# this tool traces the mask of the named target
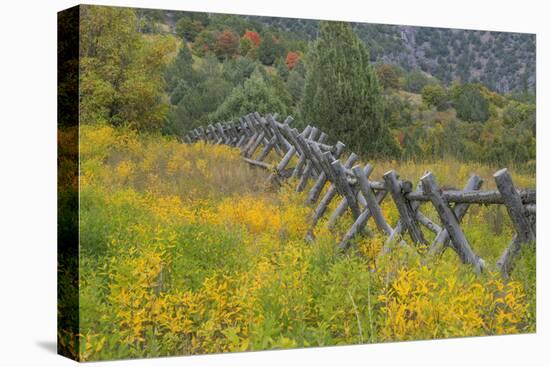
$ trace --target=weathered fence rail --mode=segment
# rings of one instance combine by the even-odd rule
[[[483,181],[479,176],[473,175],[462,190],[442,190],[431,171],[421,177],[418,185],[414,190],[412,181],[401,179],[395,170],[387,171],[380,182],[371,179],[372,165],[354,165],[358,158],[352,151],[345,161],[340,162],[346,145],[339,141],[333,145],[326,144],[327,134],[310,125],[300,132],[291,126],[293,118],[289,116],[282,122],[277,121],[277,114],[262,116],[256,111],[232,122],[220,122],[192,130],[182,138],[186,142],[203,141],[214,144],[225,144],[239,148],[244,160],[250,164],[271,171],[268,180],[270,184],[280,184],[282,179],[298,178],[297,191],[302,191],[306,189],[310,180],[314,181],[308,194],[306,203],[314,207],[310,230],[304,235],[310,241],[314,241],[314,229],[325,214],[330,203],[339,198],[340,202],[329,218],[328,225],[333,226],[349,207],[355,221],[340,242],[338,247],[344,250],[349,248],[352,239],[365,228],[368,221],[372,217],[376,229],[387,237],[383,252],[388,252],[394,243],[409,247],[408,239],[415,245],[428,246],[427,258],[441,253],[447,246],[455,251],[463,263],[472,265],[477,272],[482,272],[486,262],[476,254],[459,224],[472,204],[500,204],[506,207],[516,233],[496,264],[503,276],[508,276],[512,269],[514,260],[523,246],[536,240],[536,189],[517,190],[506,167],[493,174],[497,190],[480,191]],[[392,226],[384,217],[380,204],[389,197],[393,201],[399,213],[399,220]],[[419,211],[424,201],[432,204],[438,216],[438,223]],[[263,161],[273,151],[282,158],[274,165]],[[436,238],[429,243],[422,231],[422,227],[434,233]],[[288,167],[293,157],[298,157],[295,167]],[[329,185],[322,198],[323,189]]]

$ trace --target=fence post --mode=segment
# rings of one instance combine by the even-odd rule
[[[328,227],[332,229],[335,226],[338,219],[343,213],[344,215],[345,210],[349,207],[348,202],[346,197],[343,197],[341,201],[331,215],[328,221]],[[359,204],[366,208],[367,207],[367,203],[360,189],[356,186],[352,188],[353,195],[356,197]],[[372,171],[372,166],[366,165],[363,173],[370,174]],[[360,170],[363,171],[363,169]]]
[[[358,180],[358,184],[367,202],[367,207],[370,211],[373,217],[377,227],[382,233],[390,234],[392,230],[391,228],[384,218],[376,197],[370,185],[368,178],[373,169],[371,165],[367,164],[370,169],[367,171],[366,167],[363,171],[360,166],[353,167],[353,171]]]
[[[338,247],[342,250],[349,248],[350,242],[353,237],[363,230],[372,214],[370,209],[367,205],[367,207],[361,214],[346,233],[340,242]],[[388,192],[384,190],[377,192],[376,199],[377,204],[380,204],[385,198]]]
[[[256,130],[253,126],[249,119],[248,120],[245,116],[241,121],[244,127],[249,134],[248,135],[248,140],[243,146],[241,150],[241,154],[246,157],[247,152],[254,143],[257,138],[259,133]]]
[[[405,227],[408,231],[413,241],[418,244],[423,244],[425,241],[423,234],[416,220],[415,212],[418,208],[413,209],[410,202],[403,196],[401,185],[397,178],[397,175],[394,169],[385,173],[383,177],[386,183],[387,189],[391,195],[395,203],[401,218]]]
[[[300,192],[304,190],[307,184],[307,182],[312,173],[313,166],[313,162],[311,161],[307,161],[306,166],[302,175],[300,179],[300,181],[296,188],[296,192]],[[321,135],[318,140],[319,143],[323,143],[326,139],[328,137],[326,133],[322,132]],[[319,173],[319,174],[323,171],[317,173]]]
[[[273,115],[268,115],[266,121],[267,119],[267,122],[271,128],[277,140],[277,143],[280,147],[285,153],[289,150],[291,146],[289,142],[284,138],[279,129],[275,120],[272,116]],[[294,120],[291,116],[288,116],[286,120],[285,118],[284,124],[288,125],[290,123]]]
[[[327,175],[323,169],[318,177],[316,182],[310,191],[307,199],[306,203],[311,205],[317,201],[322,190],[327,181]],[[344,150],[345,146],[342,142],[338,141],[335,146],[335,158],[338,159]],[[320,162],[321,161],[320,157],[322,153],[318,147],[313,147],[313,150]]]
[[[427,257],[430,258],[442,252],[443,250],[448,244],[450,240],[448,232],[444,227],[437,235],[432,244],[428,252]],[[470,178],[464,188],[464,192],[476,191],[480,189],[484,181],[477,175],[470,176]],[[453,211],[456,217],[458,222],[460,222],[467,212],[470,204],[466,203],[462,203],[454,205]]]
[[[505,167],[494,174],[494,178],[498,189],[502,196],[512,222],[516,231],[516,235],[497,263],[498,266],[503,276],[507,277],[510,273],[513,267],[513,261],[521,249],[523,245],[535,240],[535,233],[528,217],[520,196],[514,186],[511,176]]]
[[[495,173],[494,177],[497,187],[503,198],[506,207],[511,218],[517,233],[519,241],[524,242],[528,242],[535,239],[535,234],[528,219],[521,199],[513,184],[512,178],[506,168],[504,168]]]
[[[317,224],[319,220],[324,214],[327,208],[331,201],[337,193],[336,184],[334,183],[335,179],[331,169],[327,166],[331,163],[327,160],[329,160],[330,152],[326,152],[322,154],[323,158],[322,162],[323,162],[324,171],[328,178],[332,183],[328,190],[321,200],[320,200],[318,205],[314,212],[311,225],[306,238],[313,238],[313,231]],[[358,158],[355,153],[351,153],[347,159],[345,163],[345,167],[351,167]]]
[[[271,150],[275,147],[277,140],[276,136],[272,136],[268,144],[263,148],[257,159],[259,161],[263,161],[263,159],[265,159]]]
[[[242,116],[239,120],[239,121],[241,128],[242,134],[243,132],[246,138],[246,142],[247,144],[249,140],[253,133],[248,126],[246,121]]]
[[[215,144],[219,141],[220,138],[219,137],[212,125],[213,124],[209,124],[207,127],[207,129],[212,137],[212,143]]]
[[[204,128],[202,126],[196,129],[196,130],[198,133],[198,137],[206,142],[207,140],[206,133],[205,135]]]
[[[220,122],[219,122],[214,125],[218,132],[221,139],[224,144],[228,144],[229,140],[227,136],[223,130],[223,128]]]
[[[352,211],[353,216],[355,220],[358,218],[361,213],[358,203],[357,199],[352,189],[347,181],[346,175],[343,167],[339,160],[336,160],[330,164],[334,170],[336,178],[336,184],[339,189],[340,193],[347,199],[347,203]]]
[[[277,176],[281,174],[292,158],[296,152],[296,148],[294,146],[290,146],[292,147],[287,151],[285,155],[282,159],[277,165],[275,171],[277,172],[272,172],[269,176],[267,181],[272,184],[276,183]]]
[[[229,130],[231,133],[233,141],[231,145],[236,146],[239,140],[240,136],[236,126],[236,122],[232,121],[226,124]]]
[[[299,159],[299,160],[293,172],[292,173],[291,177],[295,177],[299,175],[301,173],[303,166],[308,158],[306,153],[305,155],[304,153]],[[304,139],[306,138],[311,139],[315,139],[320,131],[316,127],[312,127],[311,131],[307,135],[303,135]],[[304,152],[308,149],[307,148],[304,144],[299,144],[302,143],[299,139],[298,141],[300,135],[298,136],[297,137],[297,141]]]
[[[261,122],[256,119],[254,114],[251,114],[249,117],[258,134],[252,145],[246,150],[244,156],[248,158],[251,158],[258,147],[263,143],[265,138],[266,138],[266,132]]]
[[[285,134],[290,142],[295,148],[300,158],[304,154],[302,148],[299,144],[297,140],[298,135],[302,134],[304,135],[308,135],[311,131],[312,127],[309,125],[306,126],[303,131],[299,134],[296,129],[292,129],[288,126],[286,125],[282,127]]]
[[[301,134],[296,137],[296,140],[299,145],[302,149],[303,153],[304,151],[305,158],[304,162],[310,161],[314,168],[319,172],[322,170],[320,163],[317,160],[312,152],[312,150],[306,140],[304,136],[304,135]],[[299,164],[300,163],[298,163],[297,168]],[[295,169],[295,171],[293,173],[297,171]]]
[[[469,264],[473,265],[477,273],[482,271],[484,267],[484,261],[477,256],[471,248],[462,230],[454,213],[445,201],[441,197],[439,188],[432,173],[428,171],[421,179],[423,191],[426,195],[428,195],[450,237],[453,249],[457,252],[463,263]]]
[[[267,181],[272,184],[275,183],[278,175],[283,172],[283,171],[289,163],[293,156],[297,153],[299,153],[298,149],[298,145],[293,135],[295,131],[289,127],[286,123],[283,127],[282,131],[284,131],[290,141],[289,144],[290,148],[289,149],[281,160],[276,167],[276,172],[270,174]],[[308,133],[312,127],[308,126],[304,129],[303,133]]]

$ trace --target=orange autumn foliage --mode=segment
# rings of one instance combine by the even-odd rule
[[[300,55],[298,53],[291,51],[289,51],[286,58],[286,64],[289,70],[292,70],[297,63],[300,59]]]
[[[259,34],[257,32],[249,30],[246,30],[246,31],[243,37],[251,41],[254,45],[254,46],[258,47],[261,42],[261,38]]]

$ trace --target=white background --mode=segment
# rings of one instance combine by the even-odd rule
[[[35,366],[72,365],[76,364],[55,354],[56,314],[56,12],[78,3],[74,1],[50,0],[35,1],[3,0],[0,5],[0,246],[0,366]],[[550,54],[549,10],[544,9],[544,1],[482,1],[478,0],[428,1],[409,0],[397,1],[352,1],[246,0],[161,0],[121,1],[95,1],[99,4],[150,7],[169,9],[200,10],[246,14],[420,25],[537,33],[537,56],[538,202],[538,333],[534,335],[491,337],[281,351],[97,363],[93,365],[142,366],[221,366],[339,365],[422,366],[493,366],[548,365],[550,344],[548,266],[549,257],[548,236],[544,229],[548,216],[548,138]]]

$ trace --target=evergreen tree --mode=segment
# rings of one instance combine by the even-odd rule
[[[193,61],[191,53],[188,47],[185,42],[183,42],[173,63],[169,65],[165,73],[166,87],[168,92],[172,92],[180,83],[184,78],[187,84],[193,83],[194,79],[194,73],[192,67]]]
[[[422,89],[426,86],[430,84],[436,84],[435,78],[430,78],[428,75],[421,71],[414,71],[406,75],[404,82],[404,89],[410,92],[415,93],[421,93]]]
[[[258,64],[257,62],[247,57],[237,57],[237,58],[226,61],[223,64],[223,69],[222,73],[224,78],[229,81],[234,85],[237,85],[243,83],[245,79],[249,78],[252,74],[256,68]]]
[[[287,113],[291,111],[291,108],[293,104],[293,98],[287,87],[285,81],[282,77],[277,74],[267,74],[263,79],[273,92],[276,98],[282,102],[285,106]],[[284,113],[278,111],[271,111],[275,112]]]
[[[264,79],[260,72],[256,70],[249,79],[246,80],[243,85],[240,85],[234,88],[231,93],[213,114],[209,115],[212,121],[229,120],[233,118],[237,118],[252,112],[257,111],[262,114],[278,112],[283,117],[288,113],[287,108],[284,102],[280,98],[277,91],[269,86]]]
[[[189,17],[183,17],[178,20],[176,27],[176,33],[183,39],[188,41],[193,42],[199,33],[202,31],[203,27],[202,23],[196,20],[194,20]]]
[[[305,81],[303,76],[300,72],[294,69],[289,73],[286,84],[287,84],[287,88],[293,99],[293,104],[297,104],[301,98],[304,84]]]
[[[474,122],[484,122],[488,120],[489,116],[489,105],[486,99],[480,91],[479,86],[472,84],[467,84],[454,89],[453,104],[457,113],[457,117],[465,121]]]
[[[282,79],[286,81],[288,77],[289,73],[289,70],[286,64],[283,60],[282,58],[278,58],[275,63],[275,67],[277,71],[277,73]]]
[[[232,90],[232,84],[219,76],[213,76],[198,83],[194,88],[186,90],[175,106],[171,109],[166,125],[163,130],[164,132],[181,136],[184,132],[197,127],[203,125],[207,122],[206,117],[215,110],[225,100]],[[175,93],[171,96],[175,97]]]
[[[308,64],[303,98],[300,105],[300,112],[303,122],[314,124],[327,133],[331,138],[340,140],[349,145],[350,149],[358,153],[364,153],[374,156],[392,156],[397,154],[399,149],[388,128],[383,122],[383,105],[381,92],[374,69],[369,63],[369,55],[366,47],[355,34],[349,23],[337,22],[320,22],[320,36],[310,51],[307,60]]]
[[[274,35],[270,33],[265,33],[263,37],[258,49],[258,56],[260,61],[265,65],[271,66],[276,61],[277,57],[281,57],[284,53],[284,47],[278,42],[274,39]]]

